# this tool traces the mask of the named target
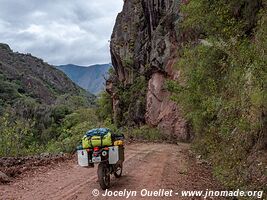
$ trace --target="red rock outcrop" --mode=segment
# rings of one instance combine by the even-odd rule
[[[183,118],[179,106],[170,100],[170,94],[165,88],[165,81],[169,79],[175,80],[179,80],[179,71],[175,70],[174,66],[176,62],[176,54],[178,46],[178,40],[177,24],[179,17],[179,3],[175,0],[126,0],[124,3],[123,11],[118,15],[111,39],[110,45],[112,61],[116,74],[115,80],[109,80],[107,90],[113,97],[114,118],[119,115],[124,116],[123,109],[127,111],[128,116],[134,116],[139,110],[144,111],[137,114],[137,116],[143,115],[145,123],[158,128],[165,134],[180,140],[189,140],[190,136],[187,130],[186,122]],[[139,97],[133,97],[138,105],[130,104],[132,105],[120,105],[120,99],[116,92],[116,87],[120,86],[127,90],[132,83],[140,76],[145,76],[147,83],[146,93],[140,93],[139,96],[145,97],[146,101],[144,105],[140,104]],[[128,106],[127,110],[120,106]],[[139,104],[145,107],[144,109],[140,108]],[[142,117],[138,118],[142,121]]]
[[[175,138],[181,141],[186,141],[190,139],[187,128],[186,122],[182,116],[179,107],[174,102],[170,100],[170,93],[164,88],[164,84],[166,80],[163,73],[154,73],[149,81],[148,86],[147,98],[146,115],[146,121],[149,125],[157,127],[172,138]]]

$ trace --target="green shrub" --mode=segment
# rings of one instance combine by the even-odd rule
[[[113,113],[112,104],[112,99],[109,94],[105,91],[101,93],[100,92],[99,98],[97,100],[97,115],[99,116],[100,120],[104,121],[106,119],[112,119],[112,111]]]
[[[36,149],[32,144],[33,136],[31,130],[32,126],[30,121],[27,120],[17,119],[11,111],[13,109],[9,108],[9,111],[6,111],[4,115],[0,118],[0,122],[1,126],[0,131],[0,156],[13,156],[28,155],[26,154],[33,152],[31,151],[36,151]]]
[[[63,120],[65,116],[71,113],[70,108],[68,106],[64,105],[57,105],[59,106],[55,106],[52,111],[51,116],[56,123],[59,124],[60,124],[62,120]]]
[[[166,136],[161,133],[158,129],[149,127],[150,126],[145,125],[144,126],[133,128],[125,128],[127,129],[122,131],[127,139],[132,139],[148,141],[153,142],[157,142],[161,141],[166,140]]]
[[[75,149],[80,142],[82,137],[85,133],[87,131],[93,128],[100,127],[101,125],[98,121],[98,119],[94,109],[80,109],[66,116],[63,120],[59,129],[60,134],[59,135],[55,140],[51,140],[48,144],[47,148],[49,152],[71,152],[75,151]]]

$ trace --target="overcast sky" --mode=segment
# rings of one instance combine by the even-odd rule
[[[56,65],[70,63],[80,65],[87,65],[99,63],[110,63],[109,46],[109,41],[117,14],[122,10],[123,0],[0,0],[0,43],[7,43],[14,51],[18,51],[24,53],[28,53],[41,58],[48,63]]]

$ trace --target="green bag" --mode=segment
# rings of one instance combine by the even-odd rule
[[[86,134],[82,139],[82,145],[84,149],[87,148],[91,148],[99,146],[112,146],[112,141],[111,132],[108,132],[108,133],[102,136],[100,135],[89,136],[89,138]],[[102,144],[101,141],[101,136],[102,138]]]

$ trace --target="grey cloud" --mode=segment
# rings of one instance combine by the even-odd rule
[[[56,65],[61,64],[72,63],[82,65],[87,65],[97,63],[103,63],[110,62],[109,47],[108,41],[110,37],[117,13],[122,9],[123,0],[116,0],[112,1],[108,0],[48,0],[44,1],[30,0],[0,0],[0,42],[8,43],[14,51],[29,53],[41,58],[50,63]]]

